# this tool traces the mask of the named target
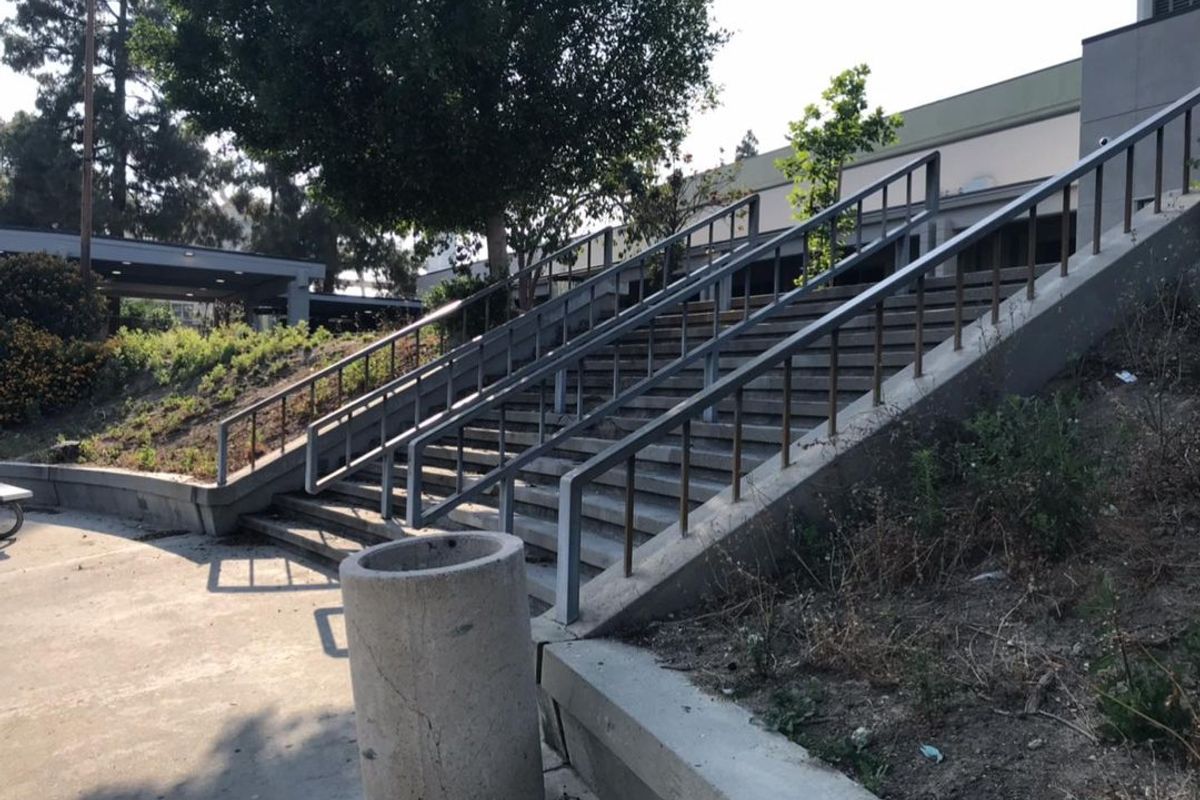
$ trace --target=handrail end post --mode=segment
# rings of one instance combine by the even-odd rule
[[[218,432],[217,469],[216,482],[218,486],[223,486],[227,484],[228,470],[228,426],[224,421],[219,425]]]
[[[582,488],[571,475],[565,475],[560,482],[558,525],[558,557],[556,575],[555,618],[560,624],[568,625],[579,619],[581,518]]]

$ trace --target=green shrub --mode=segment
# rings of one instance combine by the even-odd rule
[[[979,510],[1006,531],[1020,538],[1029,551],[1049,556],[1062,556],[1073,540],[1091,528],[1097,503],[1097,468],[1084,443],[1078,422],[1078,400],[1057,394],[1048,399],[1009,397],[995,409],[978,414],[967,423],[968,440],[957,445],[957,463],[965,484],[977,500]]]
[[[509,308],[510,290],[498,289],[484,301],[473,304],[466,309],[465,328],[463,314],[453,314],[438,326],[447,337],[460,343],[485,332],[488,321],[494,327],[504,322]],[[432,311],[456,300],[463,300],[492,285],[493,280],[475,276],[459,276],[434,286],[424,299],[426,310]],[[485,302],[490,308],[490,313],[484,306]]]
[[[0,425],[14,425],[72,406],[82,398],[90,396],[102,368],[111,355],[111,349],[105,344],[80,341],[65,341],[53,333],[38,328],[26,320],[19,319],[0,326],[0,419]]]
[[[0,324],[24,319],[35,328],[46,331],[64,340],[89,338],[102,328],[106,317],[106,306],[94,283],[84,281],[77,266],[64,259],[43,253],[28,253],[0,257]]]
[[[179,324],[179,320],[172,311],[170,305],[164,301],[133,299],[122,299],[121,304],[120,323],[131,329],[153,331],[161,331],[170,329]]]

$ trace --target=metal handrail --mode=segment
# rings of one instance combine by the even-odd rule
[[[420,331],[427,327],[445,322],[457,314],[463,315],[463,331],[466,327],[465,315],[468,308],[502,290],[510,290],[528,276],[537,276],[540,270],[587,246],[588,262],[583,271],[591,270],[592,243],[602,239],[602,254],[605,269],[611,265],[614,228],[608,226],[598,231],[584,235],[524,268],[462,299],[452,301],[349,355],[222,419],[218,426],[217,485],[223,485],[227,482],[229,469],[228,456],[229,434],[234,425],[247,418],[251,418],[250,467],[254,469],[256,458],[256,420],[258,414],[278,404],[281,412],[280,451],[285,450],[287,442],[287,397],[309,389],[309,407],[314,414],[317,405],[316,388],[319,381],[338,376],[339,405],[343,387],[342,376],[349,367],[360,362],[364,363],[364,388],[370,381],[369,358],[385,348],[390,350],[390,376],[395,378],[395,345],[409,336],[416,337],[416,359],[420,357]],[[485,305],[485,328],[490,326],[491,304]]]
[[[860,265],[867,259],[905,242],[913,230],[931,222],[937,213],[938,201],[937,193],[927,193],[924,211],[909,214],[896,228],[882,230],[878,238],[862,246],[819,275],[782,294],[776,290],[774,300],[692,350],[687,350],[687,341],[682,342],[681,356],[560,429],[542,443],[525,449],[519,454],[474,480],[467,486],[424,512],[416,504],[416,515],[409,515],[408,524],[420,528],[461,504],[480,496],[497,483],[505,482],[501,487],[501,528],[511,532],[513,511],[511,482],[526,465],[558,447],[562,441],[579,434],[610,416],[618,409],[664,383],[698,361],[715,356],[725,344],[752,331],[754,327],[782,313],[804,298]],[[829,215],[821,214],[774,237],[761,247],[760,254],[779,250],[782,244],[821,228],[838,212]],[[936,160],[936,155],[913,161],[909,168],[914,169]],[[737,265],[731,264],[721,269],[723,273],[738,269]],[[720,280],[723,275],[715,274],[706,277],[705,281]],[[687,514],[684,501],[681,497],[681,513]]]
[[[734,397],[735,421],[731,500],[738,503],[741,493],[740,455],[742,395],[748,383],[783,366],[785,416],[791,403],[789,388],[793,357],[825,337],[829,338],[830,378],[830,415],[825,430],[830,439],[837,436],[838,333],[843,326],[873,309],[875,313],[875,387],[872,392],[875,406],[882,404],[880,380],[882,313],[884,301],[915,286],[916,296],[916,336],[913,367],[914,379],[923,376],[924,280],[934,269],[1009,223],[1027,215],[1031,231],[1036,230],[1039,203],[1062,194],[1063,238],[1059,275],[1067,277],[1071,252],[1069,237],[1071,187],[1076,181],[1094,174],[1095,186],[1092,255],[1101,252],[1104,164],[1125,152],[1124,232],[1132,231],[1134,146],[1153,132],[1155,136],[1155,170],[1154,211],[1162,211],[1165,125],[1183,116],[1183,140],[1182,193],[1190,192],[1192,111],[1200,102],[1200,87],[1079,161],[1075,166],[1045,181],[987,217],[774,346],[710,386],[682,402],[564,475],[560,482],[558,522],[558,556],[555,619],[567,625],[579,617],[581,521],[583,486],[616,466],[627,464],[627,480],[632,482],[637,453],[682,427],[685,436],[691,423],[725,398]],[[955,263],[957,292],[953,349],[962,350],[962,263]],[[1027,298],[1035,298],[1036,266],[1036,237],[1032,237],[1028,255]],[[681,495],[688,496],[688,449],[682,449]],[[790,466],[791,448],[785,433],[781,450],[781,467]],[[999,324],[999,292],[993,289],[992,324]],[[998,286],[1000,266],[993,265],[993,287]],[[627,492],[627,518],[632,510],[633,492]]]
[[[746,286],[742,323],[735,329],[739,332],[781,311],[784,307],[848,270],[884,246],[880,242],[866,254],[862,240],[863,202],[877,193],[883,196],[882,240],[893,242],[917,224],[930,223],[938,208],[940,155],[936,150],[911,161],[880,178],[830,208],[744,252],[694,282],[679,287],[670,295],[582,346],[573,348],[527,373],[511,387],[489,393],[485,401],[472,403],[454,416],[446,417],[414,436],[408,436],[408,459],[407,524],[417,529],[503,478],[504,522],[511,531],[511,482],[521,464],[529,462],[528,451],[500,466],[465,488],[461,455],[458,464],[458,491],[426,513],[422,510],[421,471],[423,451],[432,444],[457,432],[461,448],[461,432],[469,423],[502,406],[509,395],[529,389],[550,374],[561,372],[575,364],[581,377],[583,360],[665,313],[683,307],[702,290],[729,281],[736,272],[745,270]],[[782,245],[799,238],[806,246],[810,233],[836,225],[846,212],[855,211],[857,254],[841,260],[830,269],[781,297],[779,293],[779,258]],[[752,315],[749,311],[749,268],[766,256],[775,255],[775,302]],[[907,189],[905,210],[906,226],[887,235],[887,188],[904,179]],[[614,398],[584,418],[581,389],[577,399],[579,420],[565,429],[574,433],[601,420],[625,398],[614,382]],[[715,309],[713,337],[700,353],[709,361],[705,381],[715,381],[717,351],[734,329],[720,333],[717,329],[717,313]],[[684,355],[638,385],[643,392],[700,356]],[[925,212],[913,214],[912,175],[925,168]],[[380,512],[390,517],[390,492],[383,493]],[[389,472],[392,456],[385,454],[384,473]],[[535,448],[541,453],[550,443],[546,439]],[[504,452],[502,422],[500,449]],[[386,446],[394,452],[393,441]]]
[[[504,380],[514,379],[527,365],[515,370],[511,353],[517,327],[534,324],[539,350],[544,318],[561,307],[561,317],[553,317],[551,322],[556,325],[561,320],[565,326],[572,300],[586,299],[589,312],[589,326],[583,335],[590,336],[601,331],[665,291],[665,286],[649,296],[643,283],[639,304],[624,310],[616,309],[615,316],[597,323],[593,318],[597,290],[612,281],[616,297],[624,274],[636,269],[644,279],[646,264],[661,252],[665,255],[664,283],[669,273],[671,248],[677,243],[686,242],[690,248],[692,238],[708,229],[709,267],[713,264],[715,251],[722,246],[735,247],[737,214],[748,213],[747,240],[752,243],[757,237],[759,197],[756,193],[740,199],[706,216],[669,237],[646,247],[635,255],[592,275],[573,288],[539,305],[536,313],[524,315],[465,344],[456,350],[386,383],[310,423],[307,429],[306,490],[314,494],[381,458],[383,447],[374,447],[357,456],[351,452],[352,424],[354,417],[380,403],[389,404],[398,396],[428,388],[427,377],[440,372],[451,395],[455,360],[473,352],[482,353],[488,344],[506,337],[510,355]],[[325,476],[318,476],[320,439],[330,433],[332,424],[343,424],[346,449],[344,463]],[[727,218],[729,222],[729,238],[717,241],[714,234],[715,225]],[[484,389],[483,358],[477,362],[477,390]],[[443,417],[442,413],[414,420],[414,429],[420,424],[429,424]],[[386,440],[387,413],[381,413],[381,442]],[[565,343],[567,332],[564,328],[560,350]],[[456,403],[448,398],[447,410]],[[416,417],[421,417],[418,407],[414,405]],[[555,353],[553,349],[540,357]]]

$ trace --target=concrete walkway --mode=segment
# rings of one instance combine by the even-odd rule
[[[0,799],[101,800],[235,798],[250,800],[358,800],[361,796],[340,592],[335,582],[276,548],[138,528],[110,518],[73,512],[32,512],[15,540],[0,543]],[[547,798],[590,798],[571,771],[547,759]]]

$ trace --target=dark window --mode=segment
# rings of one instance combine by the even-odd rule
[[[1193,8],[1200,8],[1200,0],[1154,0],[1154,8],[1153,13],[1155,17],[1182,11]]]

